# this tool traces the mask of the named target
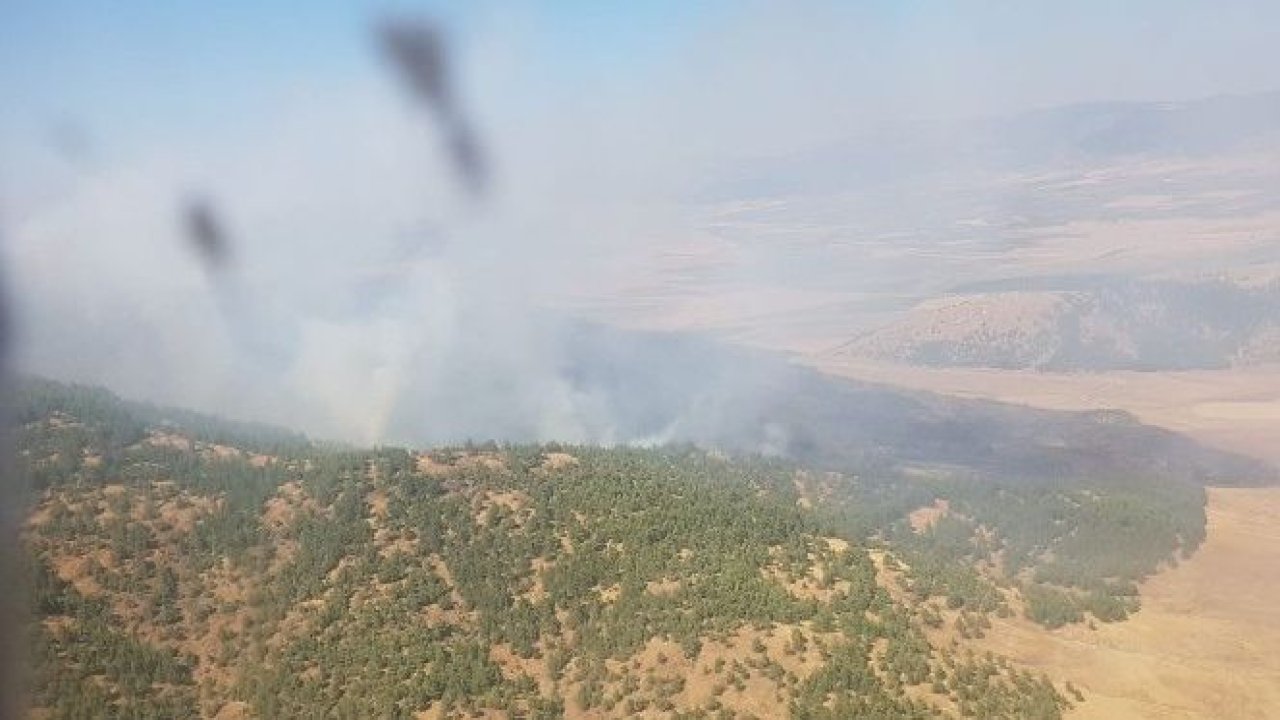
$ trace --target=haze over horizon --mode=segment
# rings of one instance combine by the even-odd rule
[[[978,267],[984,254],[945,254],[956,238],[937,229],[960,218],[935,200],[980,171],[988,155],[954,152],[975,118],[1042,117],[1028,111],[1095,101],[1179,101],[1280,89],[1280,69],[1268,61],[1280,33],[1280,7],[1256,0],[1214,5],[1151,1],[1126,4],[933,5],[872,2],[854,9],[819,3],[796,8],[764,3],[658,4],[615,10],[434,3],[420,9],[449,30],[464,100],[494,161],[494,192],[483,203],[470,203],[449,177],[435,126],[401,94],[370,36],[381,9],[337,4],[178,6],[122,12],[110,6],[26,3],[7,12],[0,43],[0,233],[20,330],[19,366],[55,377],[105,384],[127,395],[301,427],[317,435],[365,441],[458,439],[480,428],[509,439],[621,440],[605,399],[586,393],[565,373],[576,319],[617,320],[614,305],[684,297],[696,283],[740,314],[766,314],[824,293],[880,292],[848,314],[878,312],[886,286],[912,298],[958,267]],[[210,278],[184,247],[178,209],[192,194],[210,198],[228,225],[235,264],[227,279]],[[925,158],[923,178],[905,192],[863,152],[887,134]],[[803,244],[842,241],[877,232],[892,261],[854,264]],[[760,175],[833,190],[830,197],[760,188]],[[796,172],[788,160],[835,154],[851,147],[850,162]],[[1018,191],[979,183],[980,206],[1013,207]],[[391,434],[408,401],[426,418],[413,438]],[[893,253],[918,244],[924,252],[904,261]]]

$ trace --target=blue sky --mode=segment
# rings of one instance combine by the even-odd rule
[[[1280,4],[1263,0],[1150,0],[1007,3],[990,0],[870,0],[844,3],[676,2],[593,2],[570,0],[544,3],[432,2],[407,7],[443,18],[465,47],[484,36],[518,48],[523,86],[575,86],[585,93],[621,88],[642,96],[675,81],[702,82],[713,96],[722,76],[738,64],[776,65],[810,95],[886,98],[915,94],[951,106],[963,105],[950,91],[969,82],[982,87],[983,101],[959,109],[969,113],[987,104],[999,110],[1091,99],[1146,99],[1280,88],[1280,65],[1272,58],[1280,40]],[[0,134],[9,146],[38,132],[41,125],[71,118],[119,141],[221,127],[270,111],[273,99],[302,87],[379,82],[379,69],[366,31],[385,6],[373,2],[224,0],[217,2],[10,0],[0,18]]]
[[[221,124],[298,86],[373,83],[381,70],[368,32],[381,10],[374,3],[321,1],[309,2],[116,2],[18,1],[0,16],[0,121],[11,132],[69,116],[111,132],[145,135],[167,127],[197,126],[214,115]],[[471,3],[422,3],[407,10],[442,19],[463,44],[477,27],[514,26],[538,53],[530,62],[548,65],[566,76],[639,67],[685,36],[710,7],[676,3],[627,3],[625,11],[610,11],[595,3],[571,2],[540,8]]]

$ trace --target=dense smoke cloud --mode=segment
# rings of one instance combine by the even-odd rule
[[[23,146],[14,156],[24,175],[4,175],[8,263],[21,304],[20,365],[28,371],[105,384],[127,395],[286,424],[324,437],[426,443],[472,438],[655,441],[695,436],[722,420],[727,399],[751,395],[774,375],[770,364],[744,369],[733,358],[660,364],[668,377],[644,379],[656,363],[641,350],[583,324],[583,314],[604,318],[622,290],[663,291],[666,254],[674,248],[709,257],[706,281],[724,287],[917,285],[914,267],[835,266],[818,258],[774,263],[775,238],[753,233],[751,221],[720,222],[725,203],[758,199],[764,186],[801,191],[827,176],[863,185],[827,187],[835,199],[795,227],[823,234],[849,224],[850,207],[917,221],[931,185],[893,204],[839,198],[885,179],[864,153],[837,167],[828,144],[906,122],[973,115],[1091,97],[1187,96],[1249,87],[1239,68],[1266,39],[1225,18],[1213,21],[1197,73],[1185,79],[1154,61],[1121,73],[1101,71],[1108,60],[1131,53],[1123,30],[1141,26],[1126,14],[1099,38],[1102,56],[1083,66],[1065,70],[1073,37],[1094,29],[1060,8],[1063,27],[1044,60],[1015,67],[1040,20],[975,3],[967,9],[914,19],[909,13],[761,6],[680,19],[655,40],[643,33],[597,39],[571,54],[556,49],[574,34],[619,32],[578,19],[476,11],[456,24],[458,81],[450,95],[474,125],[460,132],[452,112],[431,118],[403,94],[379,54],[370,24],[349,28],[342,50],[362,57],[349,72],[295,68],[283,91],[257,95],[140,139],[137,131],[93,134],[93,152]],[[194,197],[205,197],[234,246],[218,274],[209,273],[188,245],[182,211]],[[478,136],[485,142],[487,198],[480,204],[453,171]],[[1196,11],[1179,6],[1161,17],[1174,36],[1149,48],[1155,58],[1174,58]],[[776,427],[759,441],[764,450],[788,444],[786,428]],[[928,182],[953,183],[974,165],[961,157],[946,177]],[[784,214],[814,210],[783,191]],[[814,152],[825,159],[798,171],[786,163]],[[1217,36],[1236,38],[1230,63]],[[945,133],[920,147],[952,148]],[[115,104],[147,92],[141,82]],[[205,97],[192,106],[218,108]]]

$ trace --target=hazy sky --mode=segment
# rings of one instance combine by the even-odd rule
[[[347,2],[136,2],[17,0],[0,8],[0,224],[7,275],[19,303],[26,369],[106,383],[128,394],[257,416],[329,434],[379,440],[404,388],[447,386],[485,387],[485,379],[531,367],[529,381],[476,412],[469,427],[479,427],[516,394],[535,407],[532,434],[599,437],[573,418],[581,400],[555,376],[556,355],[530,311],[548,291],[589,284],[607,289],[650,242],[694,235],[681,202],[710,162],[808,149],[903,119],[983,115],[1095,99],[1176,99],[1280,89],[1280,3],[1269,1],[1096,0],[1035,2],[881,0],[843,3],[669,2],[430,3],[419,7]],[[449,28],[467,108],[495,162],[495,192],[480,209],[468,204],[451,182],[432,125],[403,97],[375,48],[369,29],[384,12],[423,11]],[[177,220],[179,203],[193,192],[215,198],[238,244],[235,278],[213,282],[184,249]]]
[[[492,79],[509,103],[491,112],[516,111],[538,95],[604,96],[603,102],[697,88],[695,105],[781,98],[846,117],[858,114],[863,99],[915,103],[921,112],[970,112],[1095,99],[1175,99],[1280,88],[1280,65],[1274,62],[1280,6],[1266,0],[1081,0],[1073,2],[873,0],[841,3],[676,2],[606,3],[579,1],[535,3],[437,2],[420,6],[446,21],[460,37],[460,45],[512,79]],[[295,92],[378,82],[376,60],[369,51],[368,21],[387,8],[382,4],[328,0],[265,3],[241,0],[214,3],[20,0],[6,3],[0,28],[0,125],[7,146],[26,141],[46,123],[72,118],[115,142],[145,144],[161,137],[251,125]]]

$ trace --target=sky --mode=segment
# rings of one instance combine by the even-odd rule
[[[570,85],[577,95],[665,93],[693,84],[710,100],[738,102],[737,95],[781,96],[790,85],[793,103],[820,104],[840,117],[852,111],[840,106],[873,97],[894,104],[904,99],[935,112],[977,112],[1102,99],[1182,99],[1224,92],[1253,92],[1280,87],[1280,73],[1272,59],[1280,9],[1265,0],[1155,0],[1052,2],[881,0],[841,3],[682,2],[596,3],[577,0],[554,3],[438,2],[390,8],[367,2],[135,2],[15,0],[7,3],[0,29],[0,117],[7,144],[49,122],[71,117],[125,143],[252,122],[274,103],[318,86],[372,84],[382,79],[366,33],[371,19],[390,12],[422,11],[452,27],[465,51],[487,55],[491,71],[513,76],[501,88],[511,105],[529,102],[512,81],[539,95]]]
[[[525,373],[499,397],[476,404],[465,424],[431,423],[430,440],[508,426],[512,435],[575,439],[608,437],[581,408],[592,405],[556,374],[561,352],[539,313],[547,298],[579,285],[598,293],[623,282],[653,243],[697,236],[686,200],[708,170],[744,158],[793,155],[905,121],[985,116],[1092,100],[1177,100],[1280,89],[1280,4],[1266,0],[1017,2],[908,0],[831,3],[704,2],[435,2],[415,5],[351,2],[9,0],[0,11],[0,245],[22,335],[18,362],[28,371],[107,384],[125,394],[290,424],[323,435],[374,441],[388,439],[396,405],[411,386],[426,404],[457,401],[458,386],[480,395],[496,378]],[[447,30],[464,107],[495,167],[490,195],[476,203],[452,181],[436,124],[402,92],[370,34],[376,20],[408,13],[433,18]],[[183,246],[177,210],[193,194],[215,200],[237,245],[235,273],[212,278]],[[527,405],[529,422],[499,423],[506,402]]]

